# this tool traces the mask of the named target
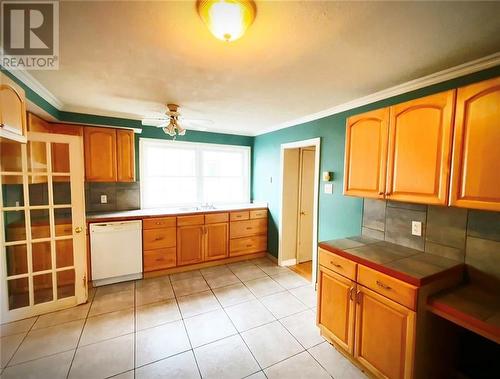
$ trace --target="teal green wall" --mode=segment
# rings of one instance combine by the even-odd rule
[[[345,133],[346,118],[352,115],[387,106],[435,93],[469,84],[490,78],[500,76],[500,65],[493,68],[394,97],[368,105],[320,119],[255,137],[254,141],[253,158],[252,199],[257,200],[267,201],[269,205],[269,218],[268,249],[270,253],[277,257],[278,253],[278,233],[280,202],[281,197],[280,192],[281,175],[280,170],[280,145],[284,143],[319,137],[321,138],[321,149],[320,172],[329,171],[334,173],[334,193],[330,195],[323,194],[321,181],[320,185],[318,227],[318,241],[360,234],[362,217],[362,199],[342,195]]]

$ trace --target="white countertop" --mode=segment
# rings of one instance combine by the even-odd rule
[[[190,214],[223,212],[246,209],[250,209],[267,208],[267,202],[256,202],[254,203],[244,203],[234,204],[215,206],[215,208],[193,207],[179,207],[159,208],[155,208],[132,210],[126,211],[89,213],[85,216],[88,222],[98,222],[102,220],[110,220],[114,219],[118,220],[158,216],[164,216]]]

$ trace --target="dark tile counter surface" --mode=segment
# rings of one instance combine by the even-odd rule
[[[218,206],[214,209],[199,207],[183,207],[161,208],[155,208],[124,211],[113,212],[87,213],[86,218],[87,222],[100,222],[130,220],[154,217],[186,215],[205,213],[212,213],[233,211],[258,209],[267,208],[267,203],[260,202],[258,203],[250,203]]]
[[[422,286],[432,281],[451,270],[463,270],[464,266],[463,262],[452,260],[418,250],[379,240],[362,236],[356,236],[347,238],[320,242],[319,246],[324,249],[349,259],[416,286]]]

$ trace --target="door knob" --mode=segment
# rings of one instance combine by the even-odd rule
[[[302,212],[301,210],[300,215],[305,215],[306,214],[303,210]]]
[[[81,233],[83,230],[83,228],[79,226],[75,228],[75,233]]]

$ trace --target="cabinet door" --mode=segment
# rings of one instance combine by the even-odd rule
[[[415,326],[415,312],[408,309],[358,284],[356,298],[356,329],[355,358],[376,376],[394,379],[399,378],[411,378],[413,369]]]
[[[119,182],[131,182],[135,181],[135,154],[134,135],[134,131],[130,130],[116,130],[117,140],[117,178]]]
[[[500,84],[500,77],[474,84],[458,89],[454,136],[453,159],[452,166],[453,170],[450,195],[450,205],[461,207],[500,211]]]
[[[211,224],[204,226],[205,234],[205,249],[204,260],[206,261],[219,259],[228,257],[228,250],[229,230],[228,223],[218,223],[216,224]]]
[[[25,95],[24,90],[5,75],[0,72],[0,122],[1,126],[0,131],[0,136],[20,140],[19,138],[22,138],[25,143],[26,131],[26,118]]]
[[[431,204],[447,205],[447,199],[450,170],[450,163],[452,140],[452,129],[455,89],[400,104],[391,107],[389,138],[386,198],[394,200]]]
[[[183,265],[203,262],[203,226],[196,225],[194,226],[183,226],[177,228],[177,265]]]
[[[354,282],[320,265],[319,277],[317,323],[328,336],[347,351],[352,354],[354,345],[354,313],[355,307],[354,302],[351,298],[354,294],[355,284]]]
[[[389,116],[389,108],[384,108],[348,118],[346,129],[346,140],[344,190],[344,195],[350,195],[374,198],[383,198],[385,189],[387,149],[387,139]]]
[[[85,169],[86,180],[96,182],[115,182],[117,179],[116,164],[116,130],[109,128],[85,127],[84,132]]]

